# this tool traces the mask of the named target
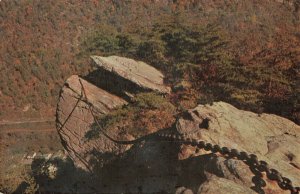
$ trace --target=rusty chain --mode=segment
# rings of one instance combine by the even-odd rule
[[[270,168],[267,162],[262,160],[258,160],[258,157],[254,154],[249,154],[243,151],[239,151],[236,149],[230,149],[227,147],[221,147],[218,145],[212,145],[211,143],[207,143],[201,140],[197,140],[189,138],[183,135],[179,135],[162,133],[158,135],[159,137],[165,139],[176,142],[179,142],[186,145],[190,145],[207,151],[211,151],[213,153],[219,153],[224,156],[230,157],[231,158],[235,158],[244,162],[251,168],[256,171],[261,173],[265,172],[268,179],[276,181],[279,187],[284,190],[289,190],[293,194],[298,194],[300,191],[300,187],[293,186],[292,181],[288,178],[281,175],[276,169]],[[258,188],[266,186],[266,184],[260,176],[255,175],[254,180],[257,184]],[[262,192],[259,189],[258,192]]]
[[[268,179],[276,181],[279,187],[284,190],[289,190],[293,194],[299,194],[300,190],[300,186],[293,186],[292,181],[288,178],[281,175],[276,169],[270,168],[267,162],[262,160],[258,160],[258,157],[254,154],[249,154],[243,151],[239,151],[236,149],[231,149],[227,147],[222,147],[216,144],[212,145],[211,143],[207,143],[203,141],[189,138],[185,135],[179,134],[161,133],[157,133],[158,137],[166,140],[181,143],[185,145],[190,145],[194,147],[215,153],[219,153],[224,156],[231,158],[235,158],[242,161],[250,167],[251,171],[255,174],[253,182],[257,183],[256,184],[256,189],[253,189],[259,193],[265,193],[261,188],[266,186],[265,182],[262,178],[262,173],[265,172]],[[91,104],[88,101],[85,89],[80,79],[79,80],[80,84],[82,88],[86,103],[88,104],[88,108],[92,115],[101,132],[109,139],[114,142],[118,144],[134,144],[140,141],[135,140],[125,141],[115,140],[103,131],[91,108]]]

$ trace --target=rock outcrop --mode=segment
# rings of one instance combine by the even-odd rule
[[[263,114],[259,115],[248,111],[239,110],[231,105],[223,102],[219,102],[212,105],[200,105],[195,108],[188,111],[177,121],[176,128],[177,132],[187,134],[190,138],[203,140],[210,143],[237,149],[238,150],[256,154],[260,160],[264,160],[270,164],[270,166],[278,170],[282,175],[290,178],[295,185],[300,185],[300,154],[299,150],[300,144],[300,127],[294,123],[284,118],[275,115],[267,114]],[[204,171],[210,174],[215,174],[232,182],[228,182],[228,187],[234,183],[245,189],[243,192],[238,191],[234,192],[232,191],[226,193],[249,193],[247,189],[253,187],[252,177],[254,176],[247,165],[240,161],[212,156],[208,161],[209,164],[199,164],[205,166]],[[198,193],[222,193],[222,187],[227,184],[223,179],[213,179],[214,183],[210,183],[212,180],[207,179],[200,188]],[[179,155],[180,160],[208,154],[202,150],[196,155],[195,148],[183,146]],[[265,189],[266,193],[284,193],[275,183],[266,179],[268,184]],[[225,185],[214,188],[215,181],[219,186],[221,181]],[[212,188],[209,188],[211,184]]]
[[[94,129],[97,126],[88,107],[90,105],[97,118],[107,114],[116,108],[127,104],[127,96],[133,97],[134,90],[129,95],[127,89],[133,90],[144,89],[148,91],[156,91],[162,93],[168,93],[171,89],[163,84],[163,74],[154,68],[145,63],[126,58],[113,56],[111,57],[105,57],[93,56],[92,58],[100,70],[111,71],[112,74],[95,71],[84,78],[74,75],[67,79],[62,89],[57,107],[57,128],[63,144],[76,166],[86,170],[90,170],[94,167],[91,161],[95,163],[100,162],[97,160],[104,160],[104,154],[107,160],[127,150],[130,146],[116,144],[101,135],[98,139],[93,139],[88,137],[88,132]],[[117,139],[129,140],[133,138],[130,135],[118,134],[122,132],[117,130],[108,132],[113,137]],[[86,100],[79,80],[81,80],[86,93],[87,101]],[[123,83],[128,81],[125,88]]]
[[[120,151],[117,147],[112,144],[112,142],[102,138],[93,140],[88,140],[86,137],[87,132],[93,127],[94,121],[93,117],[90,112],[88,106],[89,106],[84,99],[84,94],[79,81],[81,80],[86,92],[88,102],[92,104],[92,108],[98,116],[106,114],[115,108],[126,104],[127,102],[121,98],[111,94],[75,75],[72,75],[66,82],[61,92],[59,102],[57,106],[57,128],[64,146],[75,163],[79,167],[86,169],[90,166],[89,162],[91,159],[92,153],[95,149],[99,152],[104,151],[108,147],[107,151],[114,153]]]
[[[93,59],[95,64],[99,67],[116,74],[136,84],[141,88],[153,90],[162,93],[170,93],[170,88],[164,85],[163,81],[164,75],[156,69],[154,67],[150,66],[143,62],[139,61],[135,61],[135,60],[122,57],[114,56],[107,57],[95,56],[90,57]]]
[[[147,135],[133,145],[116,144],[101,134],[97,139],[89,139],[86,134],[95,128],[94,120],[88,108],[90,105],[97,116],[105,115],[117,108],[131,102],[121,94],[126,94],[127,88],[120,92],[110,90],[108,86],[101,85],[101,77],[95,71],[92,76],[81,78],[77,76],[71,76],[66,82],[61,92],[57,110],[57,128],[66,149],[77,167],[96,175],[94,180],[98,184],[93,184],[93,189],[105,193],[156,193],[160,192],[175,193],[257,193],[258,189],[253,182],[254,175],[248,165],[236,159],[228,158],[189,146],[183,145],[177,142],[162,141],[154,134]],[[300,153],[298,149],[300,145],[300,126],[288,120],[278,116],[269,114],[257,114],[247,111],[240,110],[225,102],[217,102],[210,105],[200,105],[179,115],[176,123],[170,128],[160,130],[165,132],[184,134],[193,139],[200,139],[210,143],[256,154],[260,160],[264,160],[284,175],[291,179],[294,185],[300,185]],[[120,78],[112,77],[105,79],[113,82],[116,87],[120,82],[125,80],[134,84],[134,88],[141,88],[146,91],[150,90],[162,93],[169,93],[169,88],[163,84],[163,75],[153,68],[144,63],[120,57],[101,57],[93,56],[92,58],[99,68],[111,73],[109,76],[115,76]],[[266,185],[263,189],[265,193],[285,193],[275,182],[267,179],[264,174]],[[121,140],[133,140],[132,136],[120,129],[106,132],[112,137]],[[81,80],[87,94],[87,102],[84,98],[79,80]],[[118,87],[121,91],[124,87]],[[96,77],[100,81],[95,81]]]

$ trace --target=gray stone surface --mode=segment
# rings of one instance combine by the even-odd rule
[[[300,126],[284,118],[270,114],[263,114],[259,115],[252,112],[240,110],[229,104],[222,102],[217,102],[210,105],[200,105],[193,109],[189,110],[181,117],[177,120],[176,128],[179,133],[185,133],[190,137],[194,139],[200,139],[210,143],[237,149],[238,150],[256,154],[260,160],[264,160],[270,164],[270,167],[274,168],[293,181],[294,185],[300,185],[300,154],[299,150],[300,146]],[[209,165],[205,165],[204,171],[208,171],[235,182],[243,187],[248,188],[253,184],[251,180],[253,175],[248,166],[241,162],[234,159],[225,159],[220,156],[209,161]],[[195,157],[194,153],[195,149],[187,146],[182,146],[182,150],[178,157],[182,160],[191,157]],[[270,181],[266,189],[272,193],[284,193],[277,185],[274,181]],[[206,155],[206,151],[200,150],[199,155]]]
[[[161,93],[170,93],[170,88],[164,85],[163,81],[165,76],[159,71],[153,67],[143,62],[123,57],[113,56],[106,57],[96,56],[91,56],[91,57],[97,66],[111,72],[115,73],[120,76],[136,84],[140,87],[146,89],[157,91]]]

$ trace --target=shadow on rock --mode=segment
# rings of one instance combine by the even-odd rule
[[[76,168],[70,158],[63,159],[61,158],[56,158],[49,160],[42,158],[34,160],[31,166],[32,175],[38,187],[37,192],[46,193],[175,193],[180,188],[190,188],[195,194],[200,185],[207,180],[204,172],[207,171],[212,155],[208,154],[189,158],[184,160],[178,160],[178,156],[180,145],[174,142],[164,141],[159,140],[154,137],[152,137],[134,145],[127,151],[119,155],[112,155],[108,153],[101,153],[94,149],[92,154],[97,157],[90,161],[90,165],[94,167],[92,173]],[[23,193],[30,186],[25,182],[19,186],[15,193]]]
[[[134,83],[118,75],[106,70],[102,69],[97,69],[87,75],[83,77],[84,79],[98,87],[115,95],[123,98],[130,101],[130,98],[124,93],[125,91],[134,94],[141,92],[149,91],[149,90],[141,88]]]
[[[129,150],[111,162],[106,163],[102,166],[95,165],[95,173],[99,175],[101,185],[101,189],[104,193],[108,192],[119,193],[123,192],[128,193],[153,193],[174,191],[178,175],[177,169],[178,163],[176,154],[178,151],[176,147],[170,142],[158,143],[154,141],[152,142],[143,142],[135,145]]]
[[[69,158],[61,159],[63,158],[56,158],[48,160],[44,158],[38,158],[33,161],[31,165],[31,170],[30,175],[34,182],[28,183],[24,181],[22,184],[21,183],[14,193],[18,194],[31,192],[30,193],[36,192],[34,193],[95,193],[96,191],[93,187],[93,183],[95,182],[95,178],[89,173],[75,167],[71,159]],[[36,185],[35,189],[32,188]]]

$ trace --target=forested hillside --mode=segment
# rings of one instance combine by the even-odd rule
[[[7,117],[13,113],[29,115],[33,112],[39,112],[43,116],[54,114],[59,89],[67,77],[73,74],[87,74],[91,68],[89,58],[90,54],[113,55],[122,55],[145,61],[163,71],[167,76],[166,82],[174,89],[171,99],[176,104],[183,108],[202,102],[221,100],[229,102],[241,108],[259,112],[269,112],[284,116],[299,123],[300,115],[299,97],[300,49],[300,38],[299,1],[282,1],[260,0],[234,1],[216,0],[212,1],[180,0],[176,1],[134,0],[118,1],[112,0],[74,1],[57,0],[53,1],[31,0],[1,0],[0,5],[0,117]]]

